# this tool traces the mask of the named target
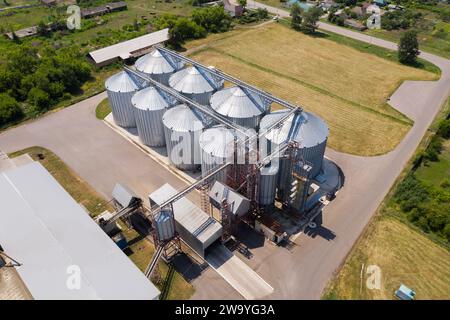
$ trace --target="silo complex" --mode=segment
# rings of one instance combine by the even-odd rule
[[[157,48],[151,52],[138,59],[135,64],[135,68],[139,71],[145,73],[153,79],[165,85],[168,85],[170,76],[175,72],[183,68],[185,64],[181,61],[177,61],[169,56],[164,56]]]
[[[187,97],[203,105],[209,105],[211,95],[217,90],[223,87],[224,81],[216,79],[210,75],[207,71],[193,66],[179,71],[170,76],[169,81],[170,86]]]
[[[199,167],[201,159],[200,153],[199,138],[203,130],[204,126],[202,115],[185,105],[178,105],[166,111],[161,119],[163,123],[168,156],[171,162],[177,167],[183,170],[194,170]]]
[[[122,127],[135,127],[136,125],[131,99],[135,92],[140,89],[141,83],[126,72],[122,71],[112,76],[106,80],[105,85],[114,120],[116,124]]]
[[[166,110],[175,104],[176,100],[160,90],[152,86],[141,90],[134,94],[131,101],[134,108],[134,112],[138,134],[142,142],[143,143],[149,146],[156,147],[161,147],[165,145],[164,127],[162,123],[162,118]]]
[[[269,104],[265,103],[261,97],[256,94],[249,91],[238,86],[223,89],[213,94],[210,101],[210,104],[213,109],[220,114],[226,117],[234,123],[247,128],[257,129],[258,126],[261,119],[268,110]]]
[[[201,162],[202,176],[204,177],[219,166],[229,161],[234,159],[234,145],[235,135],[233,130],[229,129],[221,125],[219,126],[213,127],[206,130],[200,135],[199,142],[201,153]],[[212,179],[226,183],[227,169],[224,169],[213,178]]]

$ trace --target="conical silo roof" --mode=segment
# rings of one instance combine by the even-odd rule
[[[265,137],[275,143],[279,144],[289,140],[295,141],[299,143],[301,147],[306,148],[312,147],[324,142],[327,138],[329,133],[329,129],[324,121],[312,113],[306,112],[303,111],[292,115],[278,128],[270,131]],[[263,130],[282,118],[288,111],[282,111],[274,112],[265,116],[261,121],[260,126],[261,130]]]
[[[159,50],[155,49],[155,50],[147,54],[140,58],[136,61],[135,66],[137,70],[149,74],[162,74],[171,73],[183,68],[184,64],[182,61],[176,61],[170,60],[161,54]]]
[[[211,98],[211,107],[219,113],[225,116],[235,118],[248,118],[260,115],[266,111],[261,97],[256,94],[248,92],[248,95],[242,88],[238,87],[231,87],[215,92]]]
[[[169,85],[174,89],[182,93],[190,94],[194,93],[195,94],[201,93],[210,92],[215,90],[222,85],[223,81],[218,82],[213,79],[207,72],[200,72],[197,67],[189,67],[181,70],[172,75],[169,80]]]
[[[126,72],[122,71],[118,73],[110,77],[106,80],[105,85],[106,89],[113,92],[131,92],[139,90],[140,83],[133,78]]]
[[[199,141],[200,146],[203,151],[215,157],[225,158],[229,156],[234,149],[234,138],[235,136],[232,130],[227,128],[224,126],[217,126],[208,129],[203,132],[200,136]]]
[[[131,102],[136,108],[144,110],[159,110],[168,108],[175,103],[175,100],[167,95],[156,88],[151,86],[137,92],[132,98]]]
[[[190,108],[185,105],[179,105],[167,110],[164,114],[162,120],[164,125],[168,128],[175,131],[182,132],[186,132],[197,131],[203,129],[204,125],[200,116]]]

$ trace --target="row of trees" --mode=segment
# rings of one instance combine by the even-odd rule
[[[290,14],[292,18],[291,21],[291,27],[296,30],[311,34],[316,32],[317,27],[317,23],[320,17],[323,13],[322,9],[318,7],[313,7],[308,10],[303,10],[297,3],[293,3]]]
[[[195,9],[190,18],[177,16],[169,13],[163,15],[155,20],[153,26],[158,30],[165,28],[169,28],[170,37],[169,44],[175,48],[179,48],[186,40],[202,38],[206,36],[208,32],[216,33],[228,31],[231,28],[232,22],[231,16],[226,12],[222,6],[213,6],[215,7],[210,7]]]
[[[91,66],[80,52],[80,48],[76,46],[67,47],[56,50],[48,46],[39,51],[31,46],[23,44],[12,49],[7,56],[5,63],[0,65],[0,128],[26,114],[32,116],[47,110],[63,99],[78,92],[83,84],[91,77]]]
[[[434,185],[426,181],[419,180],[413,170],[399,185],[394,195],[394,199],[401,211],[407,216],[408,220],[415,224],[424,231],[434,233],[447,241],[450,241],[450,179],[444,179],[439,186]],[[443,148],[443,141],[450,138],[450,118],[442,121],[436,133],[431,140],[425,151],[416,158],[414,168],[416,169],[420,166],[428,166],[430,162],[438,162]]]

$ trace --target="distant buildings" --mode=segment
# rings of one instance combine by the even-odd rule
[[[119,11],[127,9],[127,5],[125,1],[120,1],[122,2],[117,2],[109,3],[103,6],[97,7],[85,8],[81,9],[81,17],[84,18],[90,18],[117,11]]]
[[[153,46],[164,42],[169,39],[169,29],[167,28],[149,34],[126,41],[94,51],[90,52],[89,55],[93,62],[97,66],[104,66],[120,59],[125,60],[132,57],[138,57],[150,51]]]
[[[234,17],[238,17],[242,15],[243,13],[243,8],[242,6],[231,3],[229,0],[223,0],[224,6],[224,10],[230,14],[230,16]]]
[[[34,26],[30,27],[18,30],[13,32],[9,32],[5,33],[5,36],[12,40],[16,37],[18,38],[22,38],[30,36],[33,36],[38,34],[38,28],[37,26]]]

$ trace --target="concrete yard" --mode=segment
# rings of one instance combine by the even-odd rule
[[[252,300],[264,298],[273,292],[273,288],[263,279],[247,265],[221,244],[216,244],[213,248],[209,248],[209,254],[207,254],[206,259],[207,263],[247,300]]]

